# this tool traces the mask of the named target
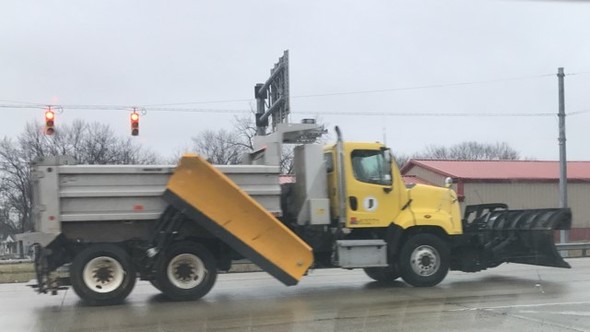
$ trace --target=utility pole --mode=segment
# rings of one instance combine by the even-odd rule
[[[559,106],[558,114],[559,124],[559,138],[560,170],[559,186],[560,194],[560,208],[568,208],[567,195],[567,169],[566,146],[565,121],[565,108],[564,85],[564,78],[565,76],[563,67],[559,67],[558,72]],[[565,230],[560,230],[560,242],[565,243],[569,242],[569,231]]]

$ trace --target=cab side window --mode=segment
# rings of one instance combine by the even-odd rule
[[[388,174],[388,168],[385,159],[380,151],[370,150],[354,150],[351,156],[353,172],[355,178],[362,182],[385,185],[391,185],[391,174]]]

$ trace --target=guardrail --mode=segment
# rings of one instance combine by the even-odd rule
[[[31,261],[27,259],[16,259],[11,260],[0,260],[0,283],[13,282],[23,282],[31,280],[35,277],[33,265]],[[571,258],[584,257],[590,256],[590,242],[586,242],[584,243],[568,243],[556,244],[557,249],[563,257]],[[240,260],[233,263],[231,272],[244,272],[261,271],[258,267],[247,260]]]
[[[564,243],[556,244],[557,250],[561,253],[562,257],[571,257],[569,258],[578,257],[587,257],[590,249],[590,242],[586,242],[582,243]]]

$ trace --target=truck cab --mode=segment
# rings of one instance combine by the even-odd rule
[[[330,200],[331,215],[333,219],[342,219],[346,228],[356,229],[363,228],[386,228],[393,224],[403,229],[424,225],[439,227],[445,234],[462,234],[459,202],[455,192],[448,188],[420,185],[406,186],[396,163],[387,147],[380,143],[342,142],[342,156],[338,159],[337,144],[329,145],[324,148],[324,158],[328,176],[328,192]],[[339,177],[343,184],[344,190],[339,190]],[[340,192],[344,192],[344,199],[340,199]]]

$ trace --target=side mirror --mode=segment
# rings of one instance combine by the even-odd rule
[[[386,148],[382,150],[384,159],[388,164],[392,162],[392,157],[391,150],[388,148]]]
[[[392,185],[392,169],[391,164],[393,159],[391,154],[391,150],[387,148],[382,150],[382,153],[384,161],[384,168],[385,172],[383,181],[388,185]]]

